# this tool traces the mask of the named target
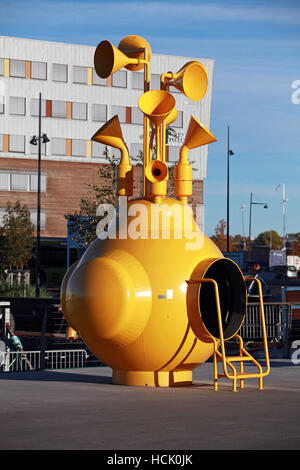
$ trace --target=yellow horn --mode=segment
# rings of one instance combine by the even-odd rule
[[[194,101],[198,101],[202,99],[205,95],[207,90],[208,85],[208,81],[207,74],[205,67],[200,63],[196,61],[190,61],[183,66],[177,73],[173,75],[174,78],[169,80],[168,83],[169,86],[173,86],[181,92],[188,98]]]
[[[123,138],[122,132],[118,116],[116,114],[100,128],[93,136],[91,140],[94,141],[117,148],[121,150],[121,160],[118,166],[118,193],[120,196],[124,195],[129,196],[133,194],[133,176],[132,167],[129,161],[129,154],[128,149]]]
[[[191,116],[184,143],[184,145],[189,149],[195,148],[201,146],[217,141],[216,137],[199,121],[193,116]]]
[[[175,168],[174,177],[174,190],[175,194],[182,202],[187,203],[188,201],[188,197],[192,195],[192,167],[188,160],[188,150],[217,141],[216,137],[201,123],[193,116],[191,116],[184,143],[181,148],[179,161]]]
[[[114,46],[108,41],[104,40],[105,41],[100,42],[96,49],[94,56],[94,64],[96,72],[98,76],[104,79],[124,67],[126,67],[130,64],[140,64],[140,59],[132,58],[128,57],[120,50]]]
[[[161,90],[153,90],[145,93],[139,98],[138,102],[138,106],[141,111],[148,117],[152,124],[155,128],[159,127],[162,122],[166,119],[173,110],[175,106],[175,98],[169,93],[165,91]]]
[[[118,49],[129,58],[133,58],[141,60],[144,59],[145,53],[144,55],[145,48],[147,51],[147,57],[149,62],[151,58],[151,48],[148,42],[143,38],[139,36],[135,35],[129,35],[122,39],[118,46]],[[137,71],[143,69],[143,63],[141,62],[138,65],[130,64],[124,67],[127,69],[133,71]]]

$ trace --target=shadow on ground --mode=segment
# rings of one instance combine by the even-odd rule
[[[62,382],[74,382],[89,383],[112,384],[112,377],[108,376],[78,373],[74,372],[61,372],[50,370],[52,371],[44,371],[20,372],[9,372],[0,374],[0,380],[29,381]]]

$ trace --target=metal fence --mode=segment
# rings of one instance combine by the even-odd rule
[[[0,299],[1,334],[0,341],[0,371],[19,371],[45,369],[55,369],[104,365],[101,361],[92,354],[81,339],[71,342],[66,339],[66,330],[68,326],[58,305],[50,301],[28,302],[21,302],[20,306]],[[300,339],[300,316],[295,315],[296,308],[300,307],[291,302],[264,303],[267,335],[268,342],[276,343],[283,348],[284,357],[288,357],[290,344],[296,339]],[[245,317],[240,333],[245,342],[262,342],[262,333],[259,303],[249,303]],[[22,339],[23,351],[17,351],[10,345],[11,337],[7,333],[5,326],[7,321],[14,325],[15,334]]]
[[[9,351],[3,352],[0,352],[0,371],[5,372],[10,372],[40,370],[42,362],[41,359],[41,351]],[[64,369],[85,367],[87,362],[88,354],[86,350],[82,349],[76,349],[72,350],[55,350],[45,351],[45,369]]]
[[[264,304],[264,308],[266,328],[267,337],[268,341],[282,342],[285,336],[285,329],[291,327],[291,305],[287,303],[268,303]],[[247,309],[245,319],[241,328],[241,335],[244,340],[260,341],[263,335],[260,314],[260,303],[249,303]]]

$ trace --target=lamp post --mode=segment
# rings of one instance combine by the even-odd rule
[[[38,174],[37,197],[37,222],[36,245],[36,282],[35,291],[36,297],[40,297],[40,223],[41,203],[40,201],[41,197],[40,192],[41,194],[41,143],[46,143],[50,141],[46,134],[41,134],[41,93],[39,93],[39,115],[38,136],[33,136],[30,141],[30,144],[34,145],[38,145]]]
[[[246,207],[244,204],[243,204],[240,209],[242,214],[242,225],[243,241],[243,249],[245,252],[246,248],[245,231],[244,216],[244,211]]]
[[[250,201],[249,220],[249,255],[248,259],[250,263],[251,253],[251,232],[252,214],[252,205],[263,205],[266,210],[268,208],[268,204],[267,203],[255,202],[253,200],[253,194],[251,191],[250,197]]]
[[[227,240],[226,238],[227,252],[231,251],[230,250],[230,247],[229,240],[230,229],[229,224],[230,226],[229,217],[229,169],[229,157],[233,155],[234,155],[234,153],[230,148],[229,142],[230,138],[230,129],[228,125],[227,142],[227,225]]]

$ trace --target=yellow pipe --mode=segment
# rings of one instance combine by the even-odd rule
[[[188,160],[188,154],[189,148],[185,145],[183,145],[180,150],[180,156],[179,161],[175,168],[174,177],[174,188],[175,194],[179,199],[181,201],[186,204],[188,201],[188,197],[192,195],[192,167]]]
[[[144,115],[144,127],[143,150],[143,196],[146,196],[148,192],[146,185],[147,184],[145,174],[145,170],[150,160],[149,139],[149,119]],[[150,90],[150,65],[149,61],[147,47],[144,50],[144,58],[145,56],[144,62],[144,91],[145,93]]]

